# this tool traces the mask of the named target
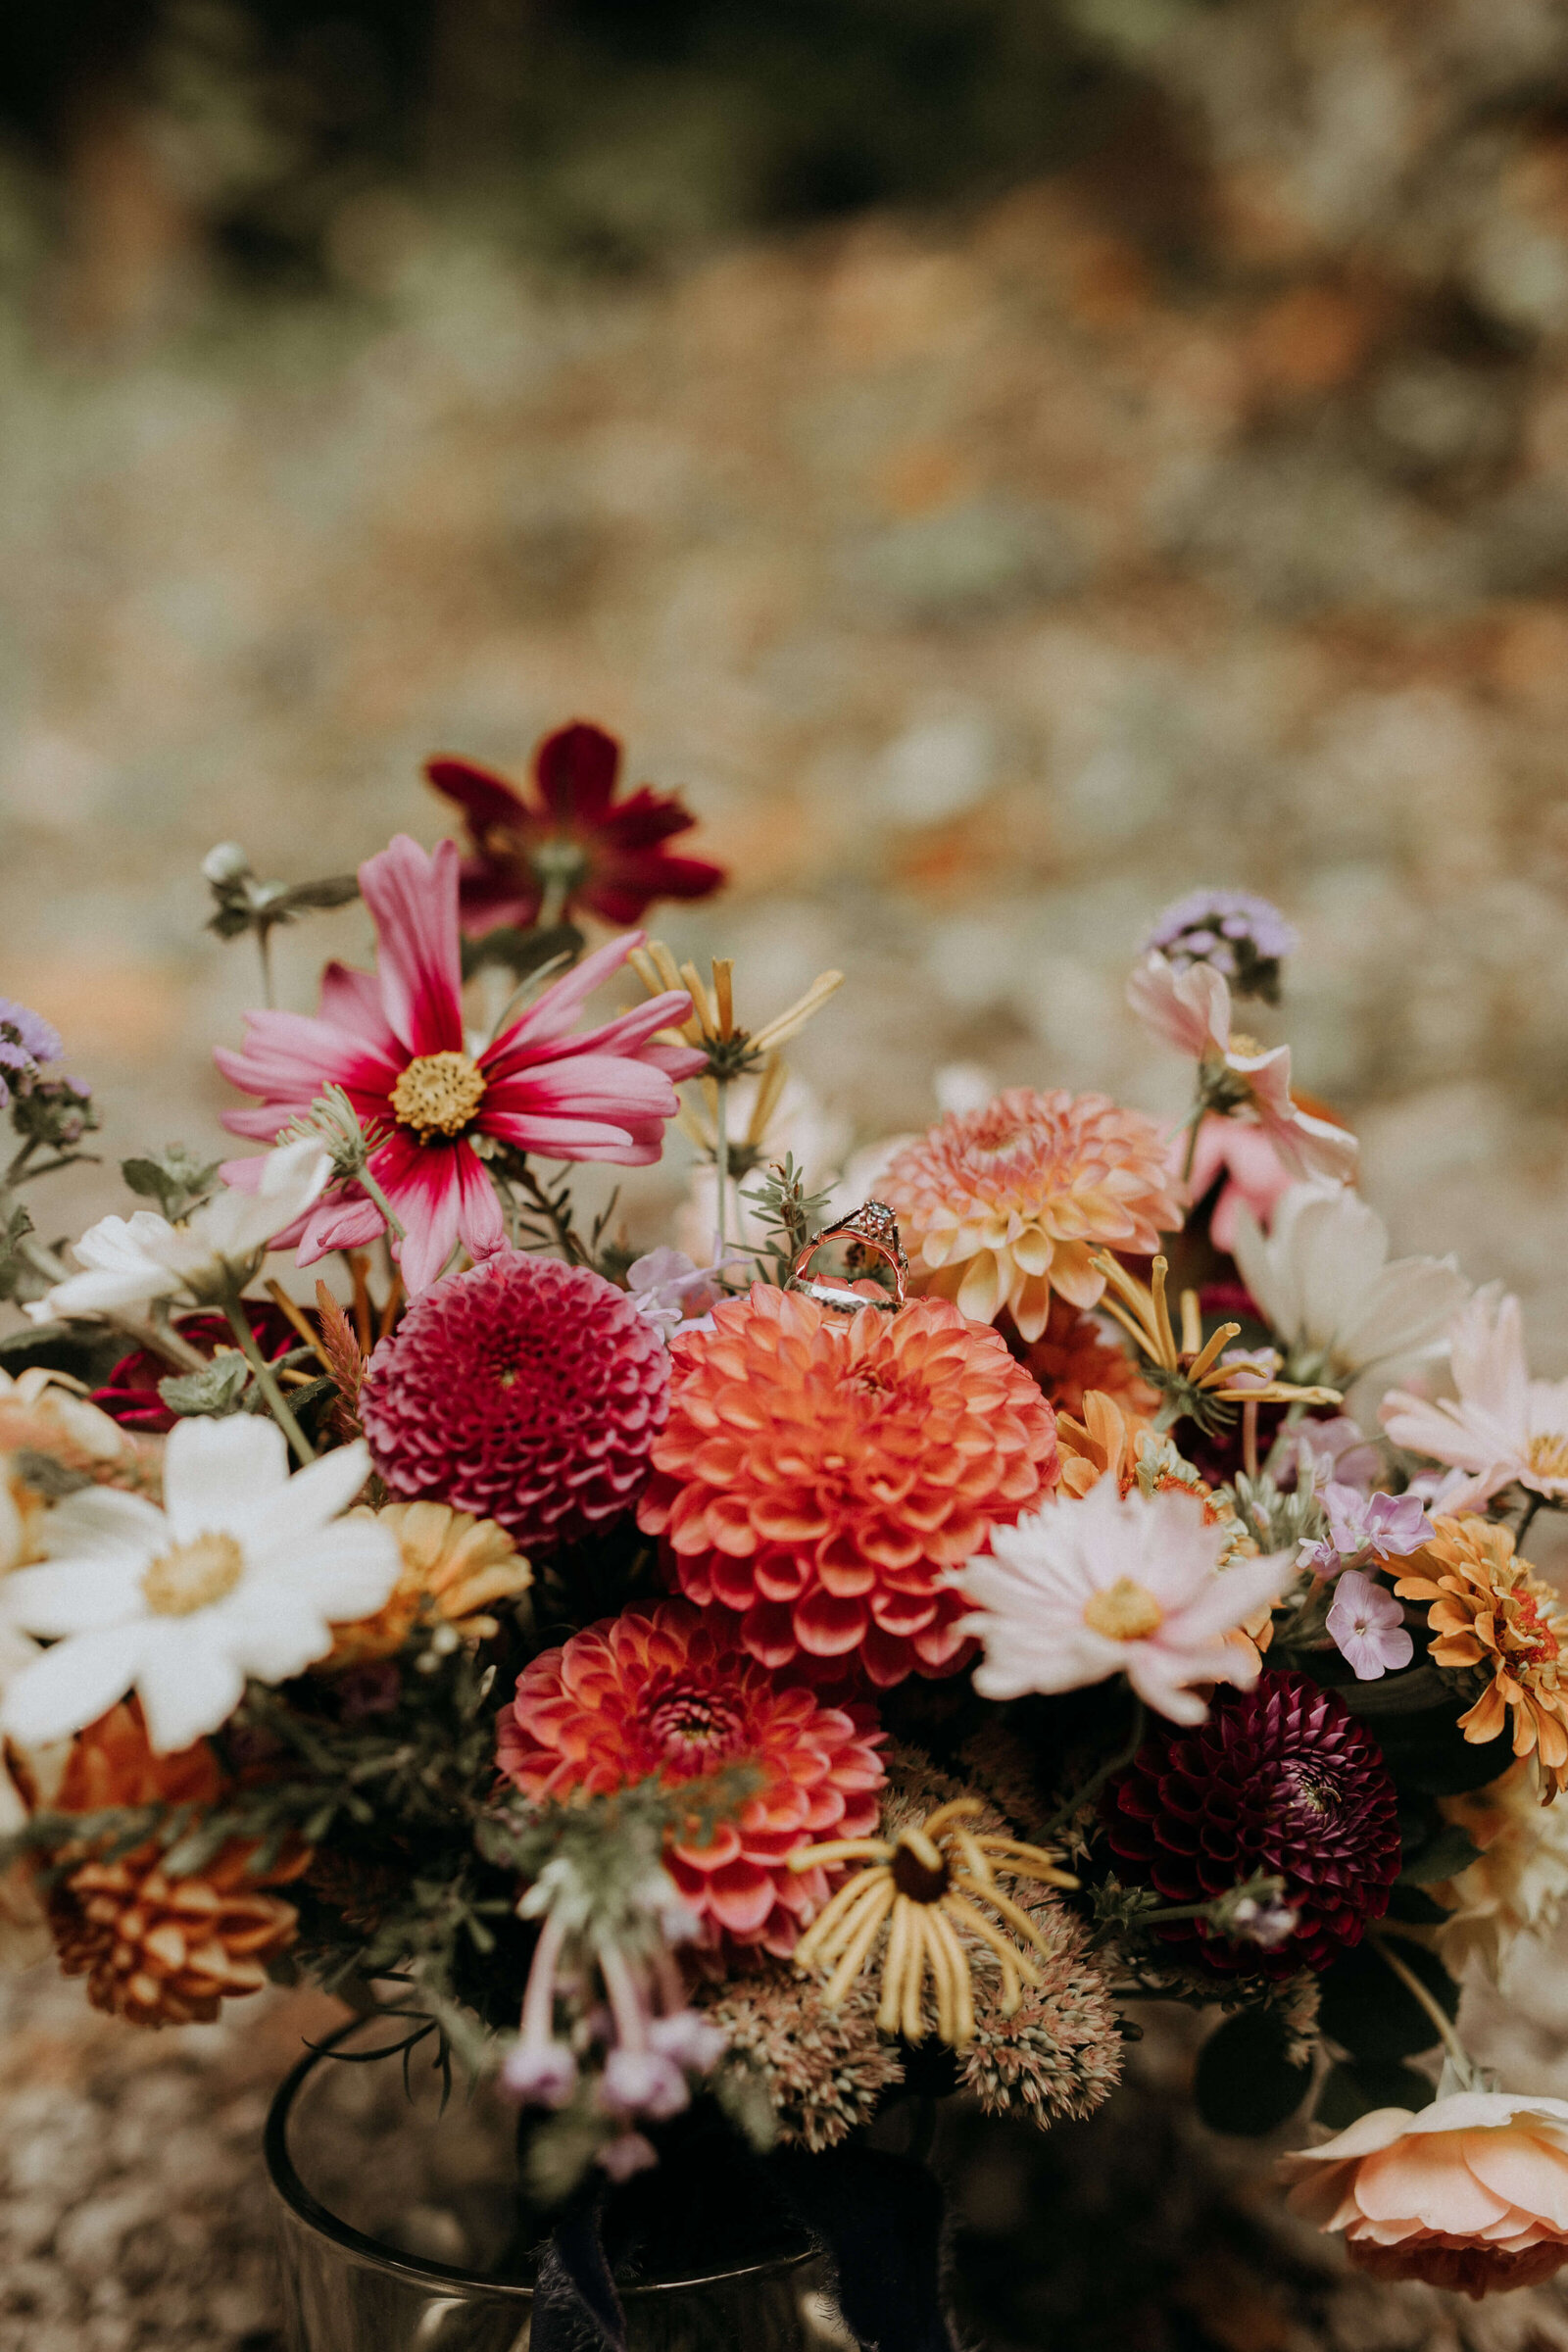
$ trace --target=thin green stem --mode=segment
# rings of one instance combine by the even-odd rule
[[[1098,1770],[1087,1784],[1062,1805],[1038,1834],[1036,1842],[1044,1843],[1095,1797],[1105,1783],[1133,1761],[1143,1743],[1146,1721],[1145,1704],[1135,1696],[1132,1735],[1125,1747]]]
[[[566,1261],[571,1264],[590,1264],[591,1260],[571,1221],[540,1184],[524,1159],[516,1167],[516,1179],[522,1186],[530,1201],[550,1225]]]
[[[1469,2087],[1479,2086],[1477,2071],[1459,2038],[1454,2025],[1426,1985],[1388,1945],[1381,1934],[1373,1931],[1367,1939],[1430,2019],[1455,2071]]]
[[[1199,1136],[1208,1106],[1200,1100],[1190,1124],[1180,1180],[1185,1188],[1190,1182],[1195,1162]]]
[[[371,1173],[368,1159],[359,1172],[357,1181],[381,1213],[391,1234],[400,1242],[406,1240],[406,1230],[392,1206],[383,1189]]]
[[[30,1181],[73,1165],[84,1163],[101,1164],[101,1154],[73,1152],[33,1166],[9,1178],[10,1182],[18,1184]]]
[[[265,917],[257,921],[255,931],[257,942],[265,1006],[270,1009],[274,1008],[275,1001],[270,950],[272,925]]]
[[[716,1211],[716,1242],[715,1262],[722,1262],[726,1252],[730,1154],[727,1119],[728,1084],[724,1078],[715,1078],[715,1158],[717,1206]]]
[[[1545,1498],[1540,1493],[1531,1494],[1522,1512],[1515,1537],[1516,1547],[1521,1547],[1538,1512],[1542,1509]]]
[[[13,1157],[0,1182],[0,1187],[8,1187],[17,1182],[26,1162],[38,1146],[38,1138],[31,1137],[24,1140]]]
[[[270,1410],[302,1466],[316,1459],[316,1454],[286,1400],[270,1366],[263,1356],[240,1305],[237,1294],[230,1294],[223,1301],[224,1311],[232,1331]]]

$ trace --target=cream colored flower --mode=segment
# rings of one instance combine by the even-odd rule
[[[1519,1759],[1500,1778],[1483,1788],[1439,1800],[1441,1812],[1482,1849],[1479,1857],[1453,1879],[1424,1889],[1451,1912],[1447,1921],[1428,1934],[1448,1972],[1458,1979],[1475,1958],[1494,1983],[1501,1982],[1520,1937],[1544,1936],[1555,1924],[1568,1889],[1568,1807],[1558,1804],[1543,1806],[1538,1777],[1527,1759]]]

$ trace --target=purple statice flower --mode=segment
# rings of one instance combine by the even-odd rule
[[[1320,1495],[1327,1523],[1326,1537],[1303,1546],[1298,1563],[1311,1566],[1318,1576],[1331,1577],[1354,1562],[1369,1558],[1379,1563],[1412,1554],[1435,1534],[1420,1495],[1411,1492],[1396,1496],[1381,1492],[1366,1495],[1349,1486],[1330,1481]]]
[[[1144,943],[1144,954],[1157,949],[1179,972],[1204,961],[1224,976],[1238,997],[1260,997],[1270,1003],[1278,1003],[1281,961],[1298,945],[1297,933],[1270,902],[1252,894],[1202,888],[1180,899],[1164,910]]]
[[[1398,1600],[1370,1576],[1352,1569],[1342,1574],[1326,1622],[1329,1634],[1359,1681],[1371,1681],[1410,1664],[1414,1650],[1413,1639],[1403,1623],[1403,1610]]]
[[[1368,1441],[1354,1420],[1342,1414],[1328,1420],[1304,1420],[1289,1433],[1294,1446],[1294,1460],[1286,1464],[1280,1483],[1288,1483],[1292,1470],[1298,1484],[1309,1473],[1319,1494],[1332,1482],[1366,1493],[1384,1465],[1380,1446]]]
[[[30,1009],[11,1000],[0,997],[0,1108],[10,1101],[13,1091],[25,1096],[39,1073],[41,1065],[58,1060],[63,1050],[61,1038],[51,1024]]]

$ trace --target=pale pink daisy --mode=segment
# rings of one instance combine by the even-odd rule
[[[974,1688],[985,1698],[1004,1700],[1031,1692],[1054,1693],[1101,1682],[1123,1670],[1140,1697],[1169,1720],[1190,1725],[1204,1721],[1208,1708],[1190,1686],[1223,1681],[1250,1689],[1259,1671],[1257,1649],[1223,1639],[1279,1597],[1298,1571],[1286,1554],[1245,1559],[1221,1571],[1217,1560],[1234,1531],[1209,1515],[1202,1498],[1176,1488],[1120,1495],[1115,1481],[1104,1478],[1079,1499],[1057,1501],[991,1534],[992,1553],[970,1559],[958,1588],[978,1607],[957,1630],[981,1640],[986,1654],[973,1673]]]
[[[1147,955],[1128,978],[1127,1000],[1143,1025],[1163,1043],[1200,1061],[1201,1086],[1216,1107],[1259,1127],[1287,1167],[1298,1175],[1347,1181],[1354,1174],[1358,1152],[1356,1139],[1343,1128],[1302,1108],[1291,1096],[1291,1050],[1283,1045],[1266,1051],[1231,1027],[1231,994],[1225,978],[1205,962],[1179,970],[1157,950]]]
[[[659,1158],[665,1123],[679,1108],[674,1080],[696,1074],[703,1054],[657,1036],[690,1014],[685,992],[669,991],[589,1032],[569,1034],[583,1003],[642,940],[636,931],[610,942],[544,990],[528,1009],[475,1054],[469,1052],[463,1024],[458,913],[459,851],[449,840],[428,855],[405,835],[360,868],[361,888],[378,936],[376,974],[328,965],[318,1017],[273,1010],[249,1012],[244,1050],[217,1052],[218,1066],[235,1085],[262,1098],[262,1106],[223,1114],[230,1131],[269,1141],[309,1110],[327,1084],[342,1088],[366,1131],[379,1135],[368,1168],[407,1232],[398,1253],[406,1287],[416,1293],[435,1281],[459,1241],[476,1260],[503,1246],[503,1209],[478,1147],[498,1143],[553,1159],[639,1164]],[[357,1187],[339,1185],[306,1218],[296,1241],[299,1263],[369,1242],[385,1229],[381,1210]],[[240,1160],[223,1169],[230,1184],[248,1186],[263,1162]]]
[[[1457,1485],[1444,1485],[1442,1508],[1450,1515],[1482,1510],[1495,1494],[1514,1482],[1556,1502],[1568,1497],[1568,1383],[1532,1380],[1526,1357],[1519,1301],[1490,1286],[1476,1295],[1449,1325],[1450,1363],[1458,1397],[1431,1399],[1401,1389],[1389,1392],[1380,1410],[1384,1426],[1393,1443],[1463,1473]]]

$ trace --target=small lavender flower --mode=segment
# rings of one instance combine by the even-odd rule
[[[1298,944],[1295,930],[1269,902],[1252,894],[1220,890],[1200,890],[1184,897],[1165,909],[1144,943],[1144,953],[1157,949],[1178,971],[1200,962],[1206,962],[1224,976],[1238,997],[1258,997],[1271,1004],[1279,1001],[1280,963]]]
[[[567,2103],[575,2089],[578,2076],[577,2062],[569,2048],[560,2042],[552,2040],[539,2043],[518,2042],[508,2054],[501,2069],[500,2082],[503,2090],[521,2105],[559,2109]]]
[[[1242,1896],[1231,1908],[1228,1921],[1229,1935],[1236,1940],[1252,1943],[1265,1950],[1279,1948],[1295,1935],[1299,1924],[1299,1910],[1281,1899]]]
[[[1350,1486],[1331,1481],[1323,1490],[1320,1498],[1327,1522],[1327,1536],[1304,1546],[1298,1560],[1322,1577],[1335,1576],[1353,1562],[1369,1558],[1380,1563],[1416,1552],[1435,1533],[1420,1495],[1411,1492],[1397,1496],[1380,1491],[1366,1496]]]
[[[1360,1682],[1381,1679],[1387,1671],[1408,1665],[1413,1657],[1413,1639],[1403,1623],[1402,1604],[1372,1578],[1356,1570],[1347,1570],[1340,1578],[1334,1602],[1327,1615],[1327,1630]]]
[[[673,2058],[662,2055],[654,2047],[632,2048],[622,2043],[608,2051],[599,2089],[603,2107],[628,2120],[640,2116],[655,2121],[663,2121],[688,2107],[690,2095],[683,2072]]]
[[[38,1076],[41,1065],[58,1060],[64,1048],[54,1027],[30,1009],[11,1000],[0,997],[0,1108],[11,1100],[13,1091],[24,1097]]]
[[[640,2132],[627,2132],[601,2146],[595,2160],[614,2183],[620,2183],[639,2172],[654,2167],[659,2161],[656,2149]]]
[[[1303,1420],[1290,1434],[1291,1454],[1278,1472],[1282,1484],[1287,1483],[1293,1467],[1298,1485],[1309,1474],[1319,1494],[1332,1482],[1365,1493],[1384,1466],[1380,1447],[1367,1440],[1355,1420],[1341,1414],[1329,1420]]]
[[[647,2030],[650,2046],[662,2056],[692,2074],[707,2075],[724,2055],[728,2045],[725,2034],[690,2008],[684,2008],[651,2020]]]

